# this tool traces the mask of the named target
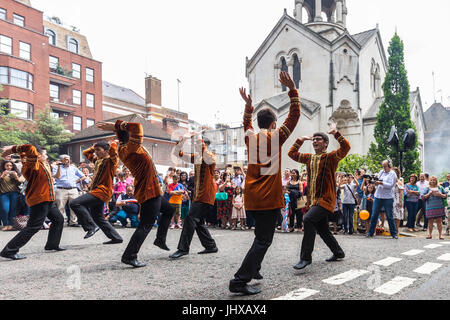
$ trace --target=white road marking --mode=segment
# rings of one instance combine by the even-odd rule
[[[433,263],[427,262],[422,266],[413,271],[420,274],[425,274],[429,275],[441,267],[442,267],[442,264]]]
[[[350,270],[350,271],[343,273],[327,279],[323,280],[323,282],[334,285],[340,285],[348,281],[353,280],[365,274],[369,273],[369,271],[365,270]]]
[[[448,241],[444,241],[446,242],[441,242],[441,244],[448,245],[450,245],[450,242]]]
[[[431,244],[426,246],[423,248],[430,249],[434,249],[444,246],[440,244]]]
[[[379,287],[374,290],[376,292],[385,294],[389,295],[393,295],[399,292],[403,289],[411,285],[415,282],[416,279],[409,278],[403,277],[397,277]]]
[[[401,258],[389,257],[387,258],[373,263],[373,264],[387,267],[402,260]]]
[[[296,290],[287,294],[287,295],[277,298],[271,300],[282,300],[286,301],[291,300],[303,300],[318,293],[319,293],[319,291],[302,288],[297,290]]]
[[[412,250],[402,253],[402,255],[410,256],[414,256],[424,252],[424,250]]]
[[[445,254],[437,258],[439,260],[446,261],[450,261],[450,253],[446,253],[448,254]]]

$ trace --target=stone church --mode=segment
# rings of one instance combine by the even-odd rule
[[[278,116],[279,127],[286,118],[289,110],[289,99],[286,88],[282,86],[278,80],[280,71],[288,71],[299,89],[302,103],[302,114],[299,124],[291,137],[284,146],[282,153],[286,154],[297,138],[320,131],[328,133],[329,123],[333,122],[337,124],[339,129],[352,145],[351,153],[365,155],[374,139],[373,135],[378,111],[383,99],[382,85],[388,66],[387,56],[378,27],[356,34],[350,34],[347,28],[347,11],[346,0],[295,0],[295,10],[292,18],[286,11],[252,58],[246,60],[246,75],[249,82],[249,87],[255,106],[255,114],[263,108],[271,108]],[[425,123],[419,88],[411,94],[411,116],[418,130],[420,154],[423,161]],[[296,164],[285,156],[283,162],[284,168],[295,168]],[[301,152],[313,152],[311,143],[306,143]],[[329,150],[337,149],[338,145],[331,137]]]

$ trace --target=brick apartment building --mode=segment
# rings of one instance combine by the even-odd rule
[[[45,21],[43,12],[31,7],[30,0],[1,0],[0,5],[0,83],[4,89],[0,94],[1,98],[9,99],[9,110],[23,120],[28,127],[27,121],[37,120],[37,114],[49,106],[53,116],[62,118],[68,130],[75,133],[91,126],[96,122],[102,120],[102,64],[92,58],[86,37],[77,32],[65,27],[56,19],[52,21]]]

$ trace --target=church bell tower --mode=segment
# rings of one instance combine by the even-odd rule
[[[307,26],[312,30],[318,33],[325,33],[324,36],[330,40],[342,34],[346,29],[346,23],[347,13],[346,0],[295,0],[295,5],[294,16],[296,20]]]

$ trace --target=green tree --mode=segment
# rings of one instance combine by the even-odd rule
[[[397,128],[400,140],[399,150],[403,150],[403,136],[406,132],[410,128],[415,130],[417,136],[417,130],[411,120],[410,101],[410,87],[405,66],[404,57],[404,43],[396,33],[392,39],[388,50],[389,56],[389,60],[388,69],[383,87],[384,95],[384,101],[380,107],[374,134],[376,143],[372,143],[369,152],[369,157],[379,162],[389,158],[395,166],[400,166],[400,157],[396,149],[388,144],[388,140],[391,128],[394,124]],[[422,165],[419,158],[418,143],[416,138],[415,148],[405,153],[403,157],[403,165],[405,176],[408,176],[413,173],[419,173]]]
[[[22,138],[22,132],[19,130],[17,130],[17,124],[13,121],[18,118],[10,113],[8,106],[9,100],[0,98],[0,145],[17,145],[22,144],[25,142]],[[0,92],[4,91],[3,88],[0,84]]]
[[[55,160],[59,154],[61,145],[69,141],[73,134],[66,131],[66,129],[62,119],[51,117],[51,110],[48,106],[44,111],[38,114],[38,119],[34,127],[28,129],[23,135],[25,140],[30,144],[43,146],[47,149],[47,153],[50,159]]]
[[[339,164],[337,172],[343,172],[350,173],[354,174],[355,171],[361,169],[366,169],[367,172],[374,174],[378,173],[381,169],[381,163],[376,161],[368,156],[363,156],[356,154],[352,154],[343,159]]]

